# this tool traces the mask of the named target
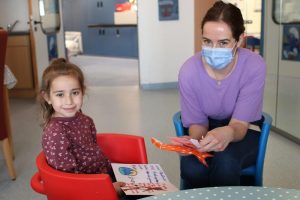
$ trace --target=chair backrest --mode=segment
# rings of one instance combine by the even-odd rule
[[[84,199],[95,200],[113,200],[117,199],[117,195],[112,184],[110,177],[106,174],[76,174],[59,171],[54,169],[47,164],[44,154],[41,151],[36,160],[38,171],[31,179],[31,185],[34,190],[39,193],[44,194],[48,197],[48,200],[80,200]],[[125,134],[113,134],[109,133],[105,134],[97,134],[97,141],[101,148],[112,162],[129,163],[140,163],[147,164],[147,155],[143,137]]]
[[[2,140],[7,137],[7,128],[5,122],[4,103],[4,92],[3,88],[4,76],[4,72],[5,60],[7,43],[7,39],[8,35],[6,30],[0,29],[0,140]]]
[[[119,163],[124,163],[133,164],[131,163],[147,164],[148,162],[144,138],[140,136],[126,134],[106,133],[102,133],[97,135],[97,142],[99,146],[100,146],[104,153],[112,162]]]
[[[263,174],[264,161],[267,144],[268,139],[271,126],[272,126],[272,117],[268,114],[264,112],[263,113],[264,121],[263,121],[259,142],[258,153],[256,161],[256,165],[248,168],[246,168],[245,172],[243,169],[242,174],[255,176],[255,183],[253,183],[257,186],[262,186]],[[173,121],[177,137],[183,136],[185,134],[181,119],[181,112],[178,112],[173,115]]]
[[[263,112],[263,115],[264,119],[260,135],[259,144],[259,148],[257,157],[256,166],[255,185],[260,186],[262,186],[263,176],[263,171],[265,156],[266,148],[271,126],[272,126],[272,117],[267,113]]]
[[[176,112],[173,116],[173,123],[175,128],[176,134],[179,137],[184,135],[184,129],[181,119],[181,112],[179,111],[180,112]]]

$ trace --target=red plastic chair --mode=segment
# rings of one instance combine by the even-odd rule
[[[0,141],[2,145],[4,156],[8,170],[10,176],[12,180],[16,180],[16,174],[13,163],[13,155],[11,143],[9,140],[9,136],[8,132],[11,128],[7,126],[10,126],[9,121],[7,117],[9,117],[5,108],[5,106],[7,99],[3,97],[5,96],[4,93],[6,89],[4,83],[3,85],[4,79],[4,73],[5,59],[7,43],[7,39],[8,35],[6,31],[1,29],[0,30]]]
[[[49,200],[80,200],[84,199],[93,200],[117,200],[118,198],[108,174],[76,174],[68,173],[56,170],[48,165],[42,151],[38,156],[36,160],[38,171],[31,179],[31,187],[37,192],[46,195]],[[112,162],[127,163],[134,163],[147,164],[148,162],[145,144],[144,137],[125,134],[102,133],[97,135],[97,142],[101,147],[101,148],[107,156]]]
[[[119,163],[126,163],[131,164],[136,163],[143,164],[147,164],[148,162],[144,140],[144,138],[139,136],[125,134],[107,133],[102,133],[97,135],[97,142],[99,146],[100,146],[104,153],[112,162]]]

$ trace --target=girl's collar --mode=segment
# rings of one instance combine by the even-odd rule
[[[52,117],[51,120],[60,121],[71,121],[77,118],[80,114],[80,112],[76,112],[76,114],[74,116],[70,117]]]

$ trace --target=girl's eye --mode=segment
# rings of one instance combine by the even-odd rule
[[[75,96],[79,95],[80,93],[80,91],[74,91],[71,93]]]
[[[63,93],[57,93],[56,96],[59,97],[63,97]]]

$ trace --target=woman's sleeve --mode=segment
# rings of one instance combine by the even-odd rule
[[[183,126],[188,128],[189,127],[194,124],[207,125],[208,123],[208,119],[206,115],[202,112],[201,105],[196,95],[197,92],[193,86],[192,88],[193,82],[193,74],[188,71],[185,68],[186,63],[181,69],[179,75],[179,92],[180,100],[181,114]]]
[[[247,74],[246,80],[241,87],[241,89],[238,97],[233,115],[233,118],[248,122],[251,122],[260,119],[262,114],[263,99],[264,93],[264,89],[266,74],[266,66],[264,61],[261,57],[257,55],[256,59],[249,59],[247,63],[249,70],[246,74]],[[242,66],[245,67],[247,66]]]
[[[65,134],[65,131],[63,127],[53,125],[52,127],[45,130],[42,139],[42,143],[43,151],[46,157],[48,164],[54,168],[58,170],[69,172],[77,172],[77,166],[75,158],[69,150],[70,146],[71,145],[69,140]]]

